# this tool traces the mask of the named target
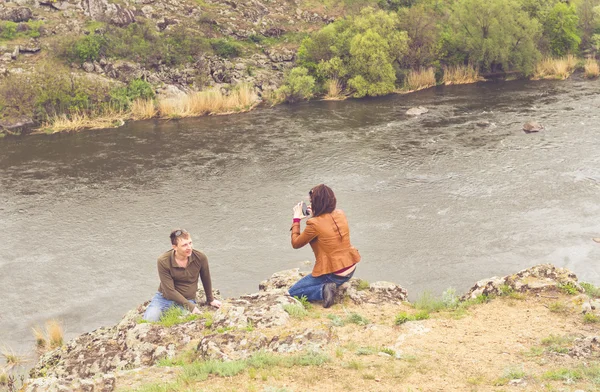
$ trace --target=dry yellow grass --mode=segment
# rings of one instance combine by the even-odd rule
[[[76,112],[68,115],[66,114],[57,115],[50,119],[48,123],[43,124],[41,128],[45,130],[46,133],[54,133],[66,131],[78,131],[84,129],[94,129],[109,128],[118,125],[122,125],[129,116],[127,112],[116,110],[111,110],[98,114],[90,114],[83,112]]]
[[[481,80],[479,72],[475,67],[471,66],[452,66],[448,67],[444,67],[444,73],[443,82],[445,85],[460,84],[465,84],[474,83]]]
[[[412,91],[419,90],[435,86],[436,82],[434,69],[430,67],[426,69],[411,70],[408,75],[406,80],[405,87],[407,90]]]
[[[2,347],[4,348],[0,349],[0,353],[4,359],[6,363],[7,366],[10,367],[16,366],[24,362],[24,358],[21,356],[15,353],[12,349],[6,347]]]
[[[64,333],[62,325],[58,320],[53,319],[46,321],[44,329],[37,327],[31,328],[36,342],[37,349],[43,351],[47,349],[54,349],[62,346],[64,341]]]
[[[170,118],[179,118],[200,116],[210,114],[223,114],[250,110],[257,101],[257,96],[252,88],[247,85],[242,85],[231,91],[229,95],[225,95],[219,90],[209,90],[183,95],[179,97],[160,100],[158,104],[159,117]]]
[[[540,61],[536,66],[534,75],[534,79],[559,79],[563,80],[569,77],[575,69],[578,60],[572,55],[569,55],[559,59],[547,58]]]
[[[324,99],[329,100],[340,100],[346,98],[343,94],[342,84],[338,79],[334,78],[327,81],[325,85],[327,89],[327,92]]]
[[[595,78],[599,76],[600,76],[600,67],[598,63],[594,58],[588,57],[586,60],[584,67],[585,71],[585,76],[588,78]]]
[[[131,105],[131,118],[135,120],[139,120],[148,119],[155,117],[157,113],[157,111],[153,100],[149,100],[137,99]]]
[[[44,331],[43,331],[38,327],[33,327],[32,330],[35,340],[37,349],[44,349],[47,345],[47,340]]]
[[[49,347],[52,349],[62,346],[64,339],[64,334],[63,329],[61,323],[57,320],[52,319],[46,322],[46,330],[48,338]]]

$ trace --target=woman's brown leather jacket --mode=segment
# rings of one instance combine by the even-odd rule
[[[314,277],[338,271],[351,266],[359,262],[361,258],[358,250],[350,244],[350,240],[348,223],[345,215],[342,210],[335,210],[331,213],[327,213],[308,219],[304,231],[300,234],[300,222],[295,222],[292,227],[291,243],[293,248],[297,249],[302,247],[308,243],[310,243],[316,259],[312,274]]]

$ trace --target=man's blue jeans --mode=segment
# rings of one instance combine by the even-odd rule
[[[152,299],[145,312],[143,316],[144,320],[152,322],[156,322],[160,320],[162,313],[172,306],[177,306],[183,308],[183,307],[174,301],[167,299],[158,291]],[[197,303],[193,300],[188,300],[192,305]]]
[[[337,287],[348,281],[354,273],[354,271],[346,276],[339,276],[332,273],[315,277],[310,274],[304,277],[297,282],[289,289],[289,293],[291,296],[300,298],[305,295],[308,301],[318,301],[323,300],[323,288],[326,283],[335,283]]]

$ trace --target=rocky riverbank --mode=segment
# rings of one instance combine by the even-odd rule
[[[302,275],[297,269],[277,273],[259,285],[259,292],[225,300],[220,310],[207,309],[201,317],[172,326],[140,322],[146,303],[131,311],[116,325],[81,335],[60,348],[44,354],[31,372],[25,391],[92,391],[137,390],[168,391],[201,390],[222,391],[365,390],[378,391],[401,390],[502,390],[516,386],[521,390],[594,390],[600,388],[600,336],[597,323],[600,318],[599,290],[592,285],[581,284],[572,272],[549,265],[539,265],[509,276],[479,281],[460,298],[450,289],[438,300],[424,294],[413,304],[407,302],[407,292],[401,286],[387,282],[368,283],[355,278],[340,288],[333,307],[325,310],[318,304],[304,304],[287,295],[287,288]]]

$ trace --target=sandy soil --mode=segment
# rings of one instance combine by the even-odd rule
[[[500,297],[484,304],[474,305],[463,311],[432,313],[430,319],[395,325],[395,316],[402,311],[416,313],[410,305],[381,306],[367,305],[335,305],[329,309],[313,306],[308,317],[296,321],[286,330],[322,326],[329,328],[333,338],[325,351],[332,360],[320,366],[271,367],[264,369],[248,369],[233,377],[209,376],[208,380],[191,384],[179,383],[175,389],[145,389],[141,390],[208,391],[496,391],[600,391],[600,352],[597,344],[591,352],[580,358],[569,355],[568,350],[575,346],[577,337],[600,336],[598,324],[585,323],[578,307],[573,305],[574,299],[559,292],[541,296],[533,294],[511,297]],[[128,376],[118,378],[117,387],[121,390],[137,390],[149,384],[175,382],[182,369],[165,367],[132,371]],[[345,320],[351,313],[357,313],[370,321],[367,325],[348,323],[342,326],[334,326],[329,315],[336,315]],[[283,332],[272,330],[272,334]]]

